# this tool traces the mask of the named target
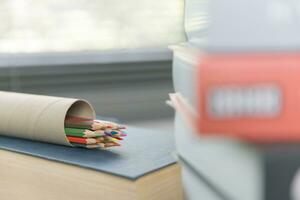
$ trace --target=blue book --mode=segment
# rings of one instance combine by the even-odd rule
[[[165,167],[177,163],[171,154],[175,151],[173,135],[174,134],[165,132],[158,132],[137,128],[131,127],[126,130],[128,136],[121,142],[123,146],[107,149],[109,150],[93,149],[75,148],[52,144],[2,136],[0,136],[0,149],[12,151],[64,163],[99,171],[127,178],[128,179],[136,179],[147,174]]]

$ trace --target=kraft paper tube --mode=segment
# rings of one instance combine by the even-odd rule
[[[17,137],[27,139],[40,141],[70,146],[72,146],[69,142],[64,131],[64,123],[66,115],[69,115],[88,118],[95,119],[95,112],[91,105],[87,101],[75,99],[45,96],[0,91],[0,134],[3,135]]]

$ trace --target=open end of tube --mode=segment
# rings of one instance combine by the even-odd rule
[[[83,100],[78,100],[71,105],[66,114],[65,119],[65,125],[64,127],[66,131],[66,128],[83,129],[88,129],[91,124],[92,124],[94,119],[95,119],[95,112],[91,105],[87,102]],[[67,133],[65,131],[66,135],[67,137]],[[71,143],[70,144],[73,146]]]

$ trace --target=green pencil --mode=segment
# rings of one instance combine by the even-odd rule
[[[65,128],[65,131],[66,135],[70,136],[81,137],[88,138],[92,137],[96,137],[105,136],[105,135],[104,131],[93,131],[85,129],[73,128]]]

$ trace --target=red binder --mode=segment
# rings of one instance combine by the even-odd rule
[[[197,68],[197,79],[198,111],[199,115],[196,120],[196,126],[199,133],[205,135],[227,135],[257,142],[287,142],[300,141],[300,54],[295,53],[275,54],[223,54],[206,54],[200,56]]]

